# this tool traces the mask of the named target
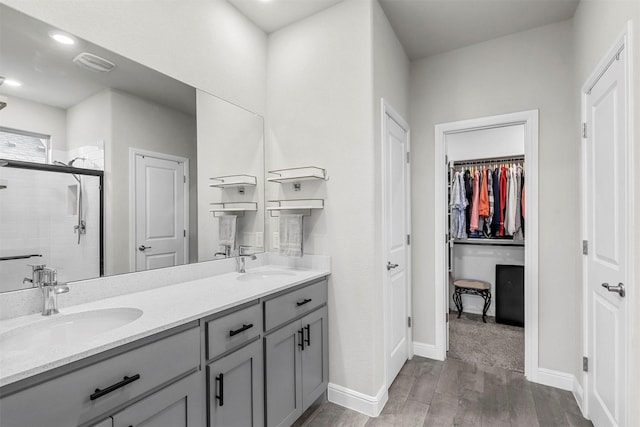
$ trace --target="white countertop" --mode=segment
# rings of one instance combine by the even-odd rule
[[[38,314],[34,314],[0,321],[0,387],[134,341],[241,304],[330,274],[329,270],[303,269],[294,269],[278,266],[266,266],[246,271],[285,270],[295,275],[268,277],[264,279],[248,281],[236,280],[242,273],[230,273],[100,300],[61,309],[60,314],[46,318]],[[131,323],[96,335],[88,340],[80,340],[70,345],[51,346],[44,352],[35,352],[27,350],[3,347],[1,337],[3,333],[25,326],[40,322],[44,325],[48,321],[65,315],[88,311],[119,307],[127,307],[141,309],[144,313]]]

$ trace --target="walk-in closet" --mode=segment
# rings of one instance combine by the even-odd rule
[[[448,288],[449,334],[448,357],[524,372],[525,254],[524,250],[527,237],[525,196],[526,192],[525,125],[516,123],[447,134],[445,142],[447,165],[447,174],[448,262],[449,284]]]

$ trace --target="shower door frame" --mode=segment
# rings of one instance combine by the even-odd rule
[[[9,167],[28,170],[81,175],[88,176],[96,176],[99,180],[99,273],[100,277],[104,276],[104,171],[97,170],[58,165],[36,163],[6,159],[1,160],[7,163],[2,167]]]

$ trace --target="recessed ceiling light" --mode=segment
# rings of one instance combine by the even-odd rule
[[[54,33],[50,33],[51,38],[59,43],[66,45],[71,45],[75,44],[75,40],[71,37],[65,34],[56,32]]]
[[[18,81],[9,79],[5,79],[3,83],[5,85],[14,87],[18,87],[22,86],[22,83]]]

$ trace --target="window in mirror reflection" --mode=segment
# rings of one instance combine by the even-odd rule
[[[0,158],[37,163],[47,163],[48,159],[50,143],[50,136],[24,131],[2,127],[0,127]]]

